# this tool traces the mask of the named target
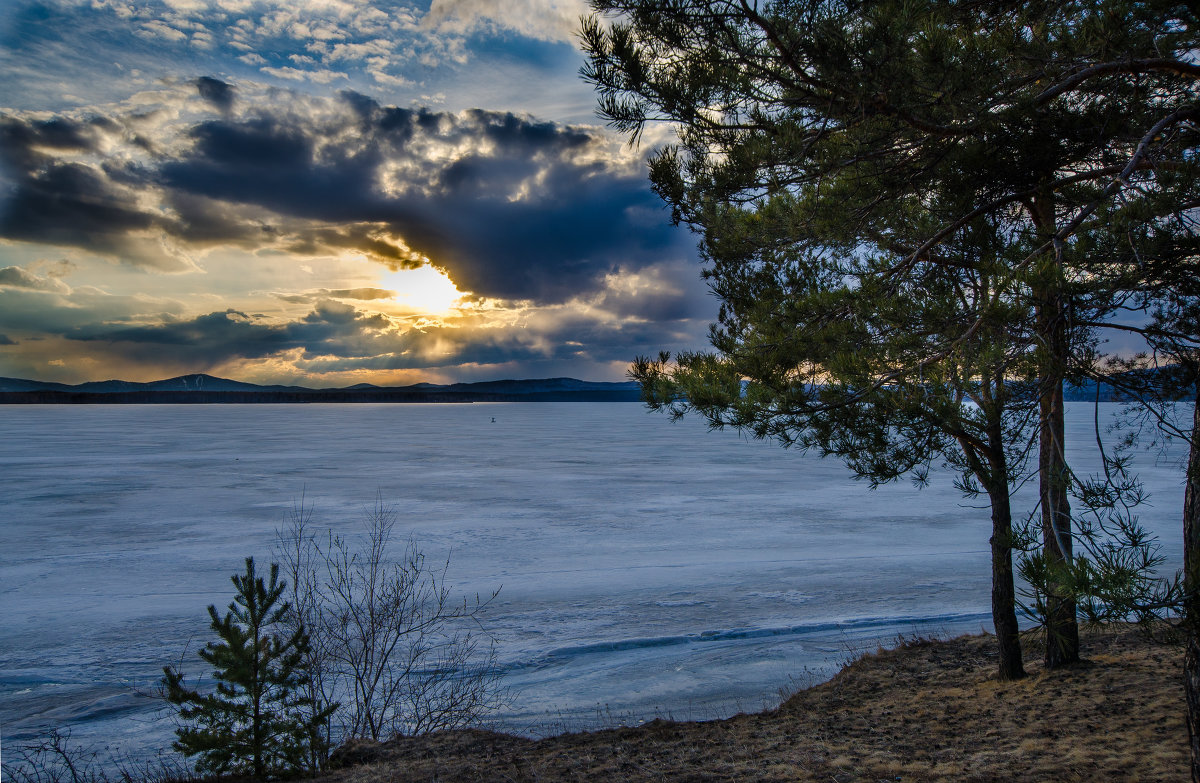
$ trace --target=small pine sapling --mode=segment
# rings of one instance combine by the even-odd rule
[[[316,705],[305,693],[309,675],[304,664],[310,642],[302,626],[286,636],[280,633],[290,604],[280,600],[287,584],[278,580],[278,565],[272,564],[268,581],[257,575],[253,558],[247,558],[245,574],[231,577],[238,592],[223,618],[210,604],[211,627],[220,640],[208,644],[197,654],[212,668],[217,687],[206,694],[185,686],[182,673],[170,666],[164,667],[163,691],[167,700],[178,707],[180,722],[173,747],[187,757],[197,756],[196,771],[203,773],[248,775],[259,781],[284,776],[306,769],[316,749],[318,757],[325,750],[312,747],[322,736],[315,728],[330,715],[337,705]]]

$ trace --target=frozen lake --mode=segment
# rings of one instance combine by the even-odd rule
[[[496,721],[505,729],[536,733],[618,719],[717,717],[776,703],[780,688],[829,676],[852,652],[904,635],[967,632],[989,627],[988,511],[963,500],[943,473],[924,491],[902,484],[873,491],[851,479],[840,463],[705,429],[697,420],[674,424],[636,404],[527,403],[454,405],[3,406],[0,412],[0,575],[4,622],[0,624],[0,730],[6,743],[32,738],[55,726],[72,728],[76,740],[119,747],[136,758],[170,745],[172,726],[143,695],[187,647],[186,671],[201,671],[193,651],[208,640],[206,606],[231,600],[230,578],[248,554],[269,562],[275,532],[302,493],[315,505],[317,524],[352,533],[377,493],[399,510],[398,536],[413,534],[431,560],[449,557],[455,593],[502,591],[485,615],[518,698]],[[1138,455],[1138,467],[1152,495],[1140,518],[1161,536],[1171,569],[1179,567],[1184,446]],[[1096,467],[1090,404],[1069,404],[1069,438],[1077,471]]]

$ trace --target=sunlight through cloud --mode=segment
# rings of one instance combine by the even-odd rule
[[[383,288],[395,291],[394,301],[408,309],[425,315],[446,315],[456,308],[464,294],[444,272],[432,266],[424,266],[417,269],[401,269],[385,273],[381,278],[380,283]]]

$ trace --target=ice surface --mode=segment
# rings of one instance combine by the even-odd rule
[[[517,700],[496,719],[503,729],[534,732],[585,726],[597,720],[717,717],[775,702],[781,687],[827,676],[849,656],[903,633],[959,633],[989,627],[988,511],[962,499],[945,473],[922,491],[903,483],[873,491],[851,479],[840,464],[653,414],[634,404],[529,403],[450,405],[7,406],[0,410],[0,578],[5,621],[0,625],[0,727],[7,743],[30,738],[53,726],[71,726],[76,739],[117,746],[137,759],[169,746],[172,726],[145,696],[169,662],[200,673],[194,651],[207,640],[206,604],[225,605],[244,556],[269,560],[275,531],[302,493],[315,505],[319,523],[355,534],[363,508],[379,495],[400,510],[399,533],[412,533],[432,560],[450,556],[450,578],[459,594],[502,592],[486,612]],[[1179,566],[1183,445],[1139,457],[1139,469],[1153,496],[1141,520],[1161,536],[1171,569]],[[1096,467],[1091,405],[1068,404],[1073,463],[1085,472]],[[1016,505],[1022,514],[1033,500],[1028,487]]]

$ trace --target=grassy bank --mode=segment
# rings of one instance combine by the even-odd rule
[[[945,642],[915,642],[865,657],[846,667],[830,681],[795,694],[776,710],[717,721],[682,723],[657,721],[640,727],[561,735],[537,741],[479,731],[466,731],[343,749],[344,767],[319,778],[325,783],[376,783],[406,781],[751,781],[1180,781],[1188,777],[1180,649],[1150,643],[1134,629],[1109,629],[1085,634],[1083,663],[1065,670],[1043,671],[1036,648],[1027,650],[1029,678],[1011,683],[996,682],[992,639],[968,636]]]

